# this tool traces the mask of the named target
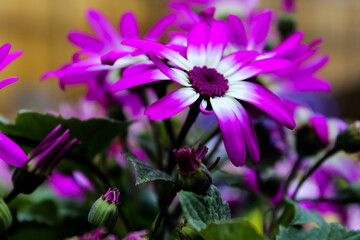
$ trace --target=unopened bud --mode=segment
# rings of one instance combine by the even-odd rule
[[[117,204],[118,206],[120,193],[116,188],[112,190],[110,189],[109,189],[106,194],[100,197],[93,205],[89,213],[88,217],[88,221],[92,224],[96,226],[104,226],[110,229],[113,228],[117,221],[118,217],[119,214]]]
[[[5,202],[1,199],[0,200],[0,234],[4,234],[7,229],[11,226],[12,222],[12,216],[10,210]]]
[[[178,163],[178,167],[177,184],[181,186],[183,190],[192,192],[203,195],[206,195],[212,183],[212,180],[210,172],[204,164],[201,163],[206,154],[209,149],[205,146],[199,145],[197,149],[192,148],[191,150],[187,147],[173,152]]]
[[[327,143],[322,142],[312,126],[310,125],[306,125],[297,130],[296,135],[296,149],[298,153],[302,156],[310,156],[315,154],[326,147]]]
[[[335,147],[336,148],[343,150],[348,153],[355,153],[359,151],[360,151],[360,121],[355,121],[353,124],[349,125],[350,126],[341,132],[339,134],[337,137]]]
[[[297,26],[296,19],[294,15],[292,14],[282,14],[279,18],[278,24],[277,27],[279,32],[280,32],[282,39],[285,39],[292,34],[296,30]]]

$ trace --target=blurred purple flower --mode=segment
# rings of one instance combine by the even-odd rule
[[[147,231],[145,230],[141,230],[143,231],[132,232],[128,234],[125,238],[122,239],[124,240],[144,240],[144,237],[148,236],[147,235]]]
[[[187,50],[187,59],[173,50],[159,43],[146,40],[133,39],[124,41],[124,44],[155,53],[150,55],[152,59],[158,68],[144,71],[138,74],[125,77],[113,85],[113,93],[121,90],[151,82],[167,80],[171,79],[184,87],[174,91],[147,107],[145,113],[151,120],[160,120],[168,118],[180,112],[197,101],[200,102],[200,110],[206,114],[215,114],[219,122],[225,145],[229,158],[235,166],[244,166],[247,148],[253,162],[257,164],[260,159],[258,144],[251,120],[247,112],[237,99],[250,103],[261,109],[282,124],[289,128],[293,128],[295,123],[291,115],[274,94],[258,84],[247,81],[243,81],[260,74],[282,69],[289,67],[289,61],[282,59],[274,59],[254,60],[259,55],[253,51],[239,51],[222,58],[223,52],[227,43],[227,36],[228,32],[227,25],[222,21],[213,21],[209,27],[206,23],[201,23],[195,26],[189,34]],[[168,59],[177,68],[170,68],[155,55]]]
[[[22,54],[22,51],[19,51],[19,50],[9,53],[11,46],[11,44],[7,43],[0,47],[0,71],[4,69],[7,65],[17,58]],[[4,87],[17,81],[19,79],[16,77],[12,77],[1,80],[0,81],[0,89],[2,89]]]
[[[58,171],[54,171],[50,177],[48,183],[51,188],[58,197],[63,198],[73,198],[80,201],[85,199],[85,195],[86,191],[93,189],[93,187],[89,180],[80,172],[76,171],[71,175],[67,175],[62,173]]]
[[[139,97],[129,92],[112,95],[109,90],[113,82],[121,78],[121,76],[130,75],[136,72],[153,66],[153,63],[143,55],[132,56],[135,49],[121,45],[121,40],[132,38],[140,38],[137,22],[133,13],[127,12],[123,15],[119,22],[120,32],[118,32],[106,18],[98,10],[91,9],[87,11],[87,19],[96,37],[80,31],[74,31],[69,34],[69,40],[80,49],[73,57],[73,62],[68,64],[57,70],[45,73],[41,78],[57,77],[62,88],[69,85],[80,84],[84,84],[88,86],[87,99],[97,101],[106,107],[116,104],[133,106],[134,111],[140,108],[139,104],[140,100],[135,101],[134,98]],[[148,32],[145,36],[145,39],[157,40],[174,20],[175,15],[167,15],[155,24]],[[131,100],[127,99],[131,96]]]
[[[8,164],[13,166],[16,167],[23,167],[27,164],[28,160],[28,159],[25,152],[14,142],[9,138],[7,136],[0,132],[0,160],[2,160]]]

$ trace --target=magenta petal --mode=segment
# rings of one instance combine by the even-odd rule
[[[0,80],[0,89],[2,89],[4,87],[17,81],[19,79],[16,77],[9,77],[11,78],[7,78],[3,80]]]
[[[73,31],[68,36],[69,41],[86,51],[89,51],[93,53],[98,53],[103,49],[104,45],[102,42],[95,38],[85,33],[80,32],[76,31],[77,32]]]
[[[238,116],[242,124],[242,127],[244,132],[246,147],[250,156],[251,159],[254,164],[258,164],[260,160],[260,152],[258,143],[257,138],[254,127],[251,121],[250,117],[245,109],[240,103],[235,100],[234,99],[234,103],[235,103],[238,110]]]
[[[154,25],[148,32],[145,37],[145,39],[156,41],[160,38],[165,31],[176,19],[176,14],[169,14],[162,18],[157,22]]]
[[[149,69],[154,67],[155,65],[151,60],[143,62],[136,64],[134,64],[130,66],[125,68],[122,73],[122,75],[123,77],[127,77],[134,74],[141,73],[142,71],[149,70]]]
[[[138,38],[140,37],[138,24],[136,20],[135,15],[131,12],[127,12],[125,13],[124,13],[120,21],[120,29],[121,35],[123,39],[134,38]]]
[[[248,39],[248,49],[251,50],[255,50],[261,52],[263,51],[268,33],[270,28],[271,20],[272,13],[271,10],[265,10],[265,11],[258,15],[254,20],[254,24],[252,27],[250,35]]]
[[[310,118],[310,122],[312,125],[321,142],[326,144],[329,140],[329,128],[328,126],[326,117],[323,116],[319,114],[316,114]]]
[[[287,60],[283,59],[263,59],[261,60],[255,61],[248,64],[243,67],[236,72],[232,75],[228,77],[229,82],[234,82],[246,79],[248,79],[257,75],[274,71],[281,70],[287,68],[291,66],[291,62]]]
[[[11,44],[7,43],[3,45],[0,48],[0,63],[2,63],[8,54],[11,48]]]
[[[2,160],[6,162],[6,163],[15,167],[23,167],[26,165],[27,161],[27,157],[24,151],[14,142],[9,138],[2,133],[0,131],[0,160]]]
[[[110,44],[114,47],[119,46],[121,41],[119,35],[116,31],[115,29],[105,16],[98,11],[94,9],[91,9],[87,11],[87,18],[90,25],[93,30],[99,38],[100,39]]]
[[[189,62],[183,57],[178,53],[162,44],[155,42],[147,40],[137,39],[127,39],[129,40],[125,40],[121,43],[124,45],[127,45],[132,47],[137,48],[155,53],[155,54],[167,59],[172,62],[176,65],[181,68],[189,71],[193,68]]]
[[[186,73],[185,72],[174,68],[174,69],[169,67],[159,58],[155,55],[151,53],[149,55],[150,58],[161,71],[172,80],[181,85],[186,86],[190,86],[190,83]]]
[[[219,124],[223,139],[227,154],[230,160],[236,167],[243,166],[246,160],[246,153],[244,133],[242,129],[242,124],[237,115],[238,111],[234,106],[233,99],[226,97],[216,97],[214,98],[210,98],[210,101]]]
[[[152,104],[145,109],[145,115],[148,115],[151,120],[162,120],[173,116],[180,112],[195,102],[199,98],[199,94],[195,92],[193,88],[189,87],[185,87],[176,90],[168,94]]]
[[[218,64],[223,55],[224,50],[227,42],[228,32],[227,24],[223,21],[213,21],[210,26],[209,33],[206,58],[206,66],[211,68],[215,68]]]
[[[200,23],[196,25],[195,25],[190,32],[188,37],[187,56],[188,61],[194,65],[194,66],[198,66],[201,67],[205,65],[206,59],[206,49],[208,42],[209,29],[206,23]]]
[[[255,83],[243,81],[242,82],[238,82],[234,84],[231,84],[229,89],[226,94],[233,97],[250,103],[256,106],[264,111],[277,121],[288,128],[293,129],[296,125],[292,115],[289,112],[278,97],[267,89]]]
[[[3,60],[0,65],[0,72],[3,69],[10,63],[17,58],[22,55],[23,52],[20,50],[16,50],[18,51],[14,51],[8,54]]]
[[[116,82],[112,87],[111,91],[114,93],[125,89],[144,84],[157,81],[169,80],[169,78],[165,75],[158,69],[151,69],[142,72],[138,74],[134,74],[127,77],[125,77]]]
[[[246,49],[248,42],[245,28],[240,18],[234,15],[229,15],[228,19],[229,29],[229,42],[233,45],[238,49]]]
[[[248,51],[244,50],[246,51],[238,51],[230,54],[223,58],[220,62],[216,69],[219,73],[222,73],[225,77],[226,78],[231,75],[235,73],[235,72],[246,64],[255,59],[255,58],[260,55],[255,51]]]
[[[287,38],[270,52],[277,54],[288,50],[293,48],[299,45],[301,42],[303,38],[303,33],[301,32],[295,32]]]

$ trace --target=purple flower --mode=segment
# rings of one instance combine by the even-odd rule
[[[74,31],[69,34],[69,40],[80,49],[73,57],[73,62],[68,64],[57,70],[45,73],[41,78],[57,77],[62,88],[69,85],[80,84],[84,84],[88,86],[87,99],[97,101],[106,107],[108,107],[113,104],[127,104],[133,106],[134,110],[139,108],[138,101],[129,101],[128,99],[132,92],[111,95],[109,90],[114,81],[118,80],[121,76],[130,75],[136,72],[153,66],[153,63],[146,57],[142,55],[134,56],[131,55],[135,49],[121,45],[121,41],[125,39],[134,38],[139,38],[140,36],[137,22],[133,13],[127,11],[119,21],[120,31],[119,33],[106,18],[99,12],[93,9],[87,10],[87,19],[96,37],[80,31]],[[146,39],[157,40],[174,20],[175,15],[167,15],[154,25],[148,32],[145,37]]]
[[[282,1],[283,10],[286,12],[291,13],[295,12],[295,0],[282,0],[283,2]]]
[[[27,164],[28,160],[28,159],[25,152],[14,142],[9,138],[7,136],[0,132],[0,160],[2,160],[8,164],[13,166],[16,167],[23,167]]]
[[[51,173],[53,169],[61,159],[66,152],[71,148],[81,143],[78,139],[69,140],[70,137],[69,130],[64,130],[60,124],[47,136],[43,139],[39,145],[29,154],[28,171],[31,172],[35,172],[35,173],[39,171],[44,174],[47,175]]]
[[[218,19],[226,17],[230,14],[234,14],[243,17],[248,17],[256,8],[258,4],[258,0],[184,0],[182,1],[172,0],[169,7],[176,8],[180,4],[188,6],[192,8],[197,9],[215,8],[216,10],[215,17]]]
[[[145,51],[153,52],[152,59],[158,68],[144,71],[138,74],[123,78],[113,85],[113,92],[115,92],[135,86],[151,82],[167,80],[171,79],[183,87],[169,94],[147,107],[145,113],[151,120],[162,120],[173,116],[196,102],[200,102],[200,110],[206,114],[215,113],[220,126],[225,145],[229,158],[235,166],[244,166],[247,148],[254,163],[258,163],[260,158],[258,145],[254,129],[247,111],[238,100],[250,103],[261,109],[282,124],[289,128],[293,128],[295,123],[291,115],[282,104],[279,98],[265,88],[253,82],[245,81],[257,75],[289,67],[289,61],[281,59],[274,59],[254,60],[259,54],[253,51],[238,51],[223,58],[223,54],[227,41],[227,25],[221,21],[213,21],[209,27],[204,23],[197,24],[189,34],[186,58],[162,44],[146,40],[125,40],[123,44],[139,48]],[[157,55],[170,61],[173,68],[168,67],[164,62],[159,59]]]
[[[7,43],[0,47],[0,71],[4,69],[7,65],[17,58],[22,54],[22,51],[16,51],[9,53],[11,46],[11,44]],[[19,79],[16,77],[12,77],[1,80],[0,81],[0,89],[1,89],[6,86],[17,81]]]
[[[141,230],[143,231],[132,232],[128,234],[125,238],[122,239],[125,240],[141,240],[146,239],[143,237],[146,237],[147,233],[147,231],[145,230]]]
[[[76,171],[71,175],[67,175],[57,171],[56,172],[55,170],[49,178],[49,184],[51,188],[58,197],[63,198],[67,198],[71,197],[76,199],[77,200],[84,200],[86,190],[91,190],[93,187],[89,180],[80,172]]]

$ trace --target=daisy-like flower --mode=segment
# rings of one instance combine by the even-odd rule
[[[22,54],[22,53],[23,52],[18,50],[10,53],[9,52],[11,48],[11,44],[7,43],[0,47],[0,71],[4,69],[7,65],[17,58]],[[17,81],[19,79],[16,77],[12,77],[1,80],[0,81],[0,89],[2,89],[4,87]]]
[[[261,109],[282,124],[289,128],[293,128],[295,123],[291,115],[282,104],[278,97],[265,88],[248,80],[256,75],[289,67],[289,61],[281,59],[268,59],[252,61],[259,55],[253,51],[238,51],[223,58],[223,54],[227,41],[227,35],[228,31],[226,23],[219,21],[213,21],[209,26],[205,23],[198,24],[191,30],[188,40],[186,58],[164,45],[150,41],[137,39],[127,40],[122,43],[149,52],[158,69],[153,69],[121,79],[113,87],[113,93],[118,91],[146,83],[170,79],[183,86],[160,99],[148,107],[144,113],[154,120],[160,120],[168,118],[178,113],[196,102],[200,102],[200,110],[206,114],[215,113],[220,126],[226,150],[230,159],[235,166],[243,166],[246,159],[246,147],[253,162],[258,163],[260,159],[259,148],[253,125],[249,116],[242,103],[247,102]],[[162,61],[157,56],[167,59],[170,66],[176,67],[169,67]]]
[[[107,108],[113,104],[118,104],[123,105],[126,98],[130,97],[134,98],[138,97],[130,92],[114,95],[110,94],[110,88],[114,80],[116,80],[122,75],[128,75],[143,69],[153,67],[153,63],[144,55],[131,56],[136,49],[122,45],[121,41],[131,38],[140,38],[138,24],[134,14],[131,12],[124,13],[119,22],[119,31],[115,28],[105,16],[95,9],[91,9],[86,12],[87,19],[91,28],[96,36],[80,31],[72,31],[68,36],[69,41],[79,49],[73,56],[73,62],[65,65],[59,69],[45,73],[41,78],[57,77],[59,80],[60,87],[64,89],[66,86],[84,84],[88,86],[87,99],[97,101]],[[158,40],[175,18],[175,14],[170,14],[159,20],[147,33],[144,38],[151,40]],[[134,109],[139,108],[136,103]],[[138,103],[137,100],[132,102]]]

